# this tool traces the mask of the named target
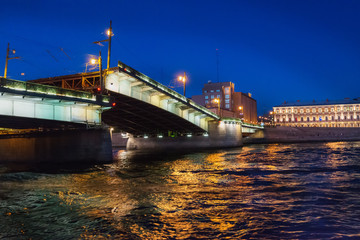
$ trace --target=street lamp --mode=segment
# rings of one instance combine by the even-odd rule
[[[100,89],[99,93],[101,94],[103,93],[104,85],[102,70],[102,62],[101,51],[99,51],[99,56],[96,60],[96,58],[91,58],[89,62],[87,64],[86,62],[86,67],[85,72],[86,74],[88,64],[95,65],[97,63],[99,67],[100,83]]]
[[[103,40],[94,42],[93,43],[103,46],[101,43],[102,42],[108,42],[108,48],[107,65],[107,69],[109,69],[110,65],[111,46],[111,37],[114,35],[112,31],[112,22],[110,19],[110,26],[108,30],[106,32],[107,36],[108,34],[108,39]]]
[[[218,104],[218,113],[221,118],[220,107],[220,99],[218,98],[214,99],[213,101]]]
[[[183,76],[179,76],[178,79],[178,80],[183,82],[183,91],[184,89],[183,93],[184,91],[183,95],[185,96],[186,88],[186,83],[187,79],[185,71]]]
[[[5,63],[4,78],[8,77],[7,76],[7,70],[8,64],[8,60],[15,59],[20,59],[20,57],[9,57],[10,51],[9,43],[8,42],[7,51],[6,59]],[[11,51],[12,54],[15,54],[16,52],[13,48]]]
[[[243,119],[243,107],[241,106],[239,106],[238,110],[239,108],[239,115],[240,119]]]

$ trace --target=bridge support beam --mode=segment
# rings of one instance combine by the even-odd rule
[[[237,123],[221,121],[212,121],[208,123],[208,134],[200,136],[193,136],[168,137],[164,137],[160,138],[156,137],[140,138],[130,137],[127,143],[127,150],[161,151],[177,150],[181,151],[201,149],[212,148],[241,147],[243,143],[242,142],[241,124]]]
[[[41,162],[52,163],[65,163],[69,162],[74,163],[85,163],[112,162],[112,151],[110,134],[108,130],[98,129],[91,129],[89,130],[55,131],[18,135],[3,135],[0,139],[0,162],[12,162],[35,163]]]

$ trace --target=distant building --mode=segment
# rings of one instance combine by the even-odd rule
[[[318,102],[303,102],[298,101],[294,103],[289,103],[285,102],[278,106],[273,107],[274,119],[274,123],[281,126],[304,127],[360,127],[360,98],[352,99],[347,99],[336,101],[329,101],[329,100]]]
[[[198,95],[192,96],[192,100],[199,104],[204,106],[216,113],[218,112],[218,103],[215,102],[215,98],[220,100],[220,112],[223,117],[234,117],[243,119],[246,122],[253,123],[257,123],[257,105],[256,100],[252,98],[250,93],[235,92],[234,87],[234,83],[230,82],[222,82],[214,83],[210,82],[205,84],[202,90],[202,95]]]

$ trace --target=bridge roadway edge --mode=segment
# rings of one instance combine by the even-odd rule
[[[36,163],[40,163],[44,162],[49,163],[103,163],[112,162],[112,154],[111,139],[109,130],[103,129],[81,129],[77,130],[54,131],[44,132],[39,132],[30,134],[14,135],[8,135],[0,138],[0,162]]]
[[[173,150],[182,151],[202,149],[213,148],[241,147],[243,144],[242,139],[241,124],[234,123],[221,121],[209,121],[209,127],[208,136],[193,136],[189,137],[185,136],[179,137],[166,137],[160,138],[156,137],[142,138],[136,138],[132,136],[129,137],[126,148],[128,150],[157,151],[168,151]]]

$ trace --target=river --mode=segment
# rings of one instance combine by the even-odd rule
[[[194,153],[151,154],[127,152],[123,150],[114,151],[115,162],[111,164],[93,165],[56,165],[46,164],[38,165],[0,164],[0,239],[197,239],[360,239],[360,142],[334,142],[330,143],[279,144],[251,145],[240,148],[205,151]]]

